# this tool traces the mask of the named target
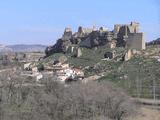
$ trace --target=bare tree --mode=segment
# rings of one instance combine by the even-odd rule
[[[0,96],[2,101],[0,101],[0,116],[1,120],[59,120],[107,120],[120,120],[124,119],[127,115],[133,114],[134,108],[134,104],[129,98],[123,91],[117,88],[113,87],[113,85],[107,82],[93,82],[85,84],[78,83],[73,83],[66,87],[63,85],[58,83],[53,79],[48,78],[43,80],[44,86],[23,86],[23,81],[27,81],[27,78],[18,77],[18,73],[14,73],[16,74],[10,76],[10,80],[3,80],[10,74],[0,76],[3,86],[0,90]]]

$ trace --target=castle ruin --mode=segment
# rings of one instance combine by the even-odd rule
[[[117,46],[121,46],[122,45],[127,48],[132,48],[140,50],[145,49],[144,33],[139,32],[139,23],[133,22],[132,21],[130,25],[128,25],[116,24],[114,27],[114,33],[116,37],[117,41]]]
[[[71,28],[66,28],[62,37],[63,38],[58,39],[56,44],[47,48],[46,50],[46,54],[48,55],[53,53],[62,52],[67,52],[70,46],[75,46],[91,48],[102,46],[109,48],[124,47],[124,48],[141,50],[145,49],[145,45],[144,34],[145,33],[139,32],[139,23],[133,22],[129,23],[131,24],[118,24],[114,25],[114,29],[111,31],[103,27],[100,27],[98,30],[94,27],[90,29],[91,28],[84,28],[80,26],[77,32],[73,33]]]

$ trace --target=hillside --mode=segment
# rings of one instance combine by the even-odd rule
[[[87,78],[87,76],[98,75],[102,75],[102,77],[98,80],[101,81],[110,81],[123,88],[132,96],[141,97],[153,98],[153,95],[154,91],[153,87],[156,86],[155,91],[157,95],[156,98],[160,98],[160,92],[159,94],[160,88],[160,82],[159,77],[160,79],[160,72],[159,74],[160,68],[160,57],[159,52],[160,54],[160,48],[155,47],[151,46],[153,47],[147,47],[147,49],[146,50],[138,51],[137,52],[131,59],[127,61],[123,61],[123,57],[127,50],[123,48],[119,48],[111,49],[103,47],[99,47],[99,48],[95,50],[96,49],[81,48],[82,54],[82,56],[78,57],[74,57],[70,54],[56,53],[48,57],[40,62],[42,64],[47,64],[58,58],[63,55],[67,57],[70,65],[79,68],[83,69]],[[104,59],[104,54],[108,51],[115,51],[116,55],[113,59],[107,60]]]

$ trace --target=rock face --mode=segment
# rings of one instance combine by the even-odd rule
[[[105,46],[108,48],[123,47],[137,49],[145,49],[145,43],[143,37],[144,36],[142,32],[141,34],[139,31],[139,23],[131,22],[131,24],[127,25],[128,24],[123,25],[121,24],[117,24],[114,26],[114,30],[110,31],[109,32],[106,28],[102,27],[98,30],[94,28],[91,29],[87,28],[79,27],[77,32],[73,33],[71,29],[72,28],[66,28],[62,37],[63,38],[58,39],[56,44],[52,46],[48,47],[47,47],[45,51],[47,56],[51,54],[61,52],[65,53],[68,51],[72,51],[74,50],[70,47],[73,46],[74,46],[92,48],[100,46]]]
[[[67,52],[68,48],[71,44],[72,43],[68,40],[59,39],[55,45],[53,46],[51,46],[47,47],[45,51],[46,55],[50,55],[54,53],[58,53],[63,52],[63,53]]]

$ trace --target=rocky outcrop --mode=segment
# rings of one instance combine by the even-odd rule
[[[59,39],[55,45],[54,46],[50,46],[46,48],[45,52],[47,56],[48,56],[54,53],[62,53],[60,52],[66,53],[68,49],[71,44],[71,42],[72,41],[68,40]]]

